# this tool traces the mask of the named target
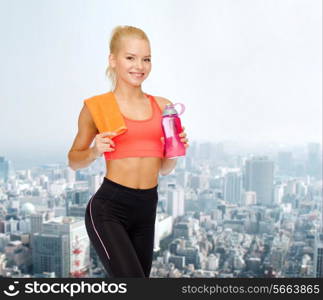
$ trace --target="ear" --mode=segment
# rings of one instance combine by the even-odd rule
[[[110,53],[108,58],[110,67],[114,68],[115,66],[115,59],[114,55]]]

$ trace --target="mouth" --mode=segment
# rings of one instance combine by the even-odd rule
[[[134,72],[129,72],[132,76],[136,78],[140,78],[144,76],[144,73]]]

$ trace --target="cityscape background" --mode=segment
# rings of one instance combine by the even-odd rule
[[[299,152],[297,148],[286,151],[265,151],[242,154],[238,148],[236,153],[228,153],[222,143],[198,143],[193,141],[185,156],[179,158],[175,169],[168,176],[159,176],[158,194],[159,198],[155,225],[154,258],[150,277],[323,277],[322,176],[322,148],[320,144],[309,143]],[[9,277],[105,277],[104,269],[89,241],[84,222],[85,209],[90,198],[98,189],[105,174],[105,164],[102,156],[87,168],[74,171],[65,164],[50,163],[24,170],[14,171],[10,161],[0,156],[0,276]]]
[[[1,1],[0,6],[0,31],[4,41],[0,51],[1,66],[0,115],[0,277],[104,277],[103,268],[88,240],[83,218],[87,202],[102,183],[106,164],[101,157],[88,167],[75,172],[67,166],[67,155],[77,131],[77,119],[85,98],[107,91],[110,85],[104,75],[107,62],[109,36],[116,25],[132,25],[144,29],[151,41],[153,70],[143,86],[145,92],[185,104],[186,110],[181,118],[191,144],[186,156],[179,158],[176,168],[169,176],[159,176],[159,199],[155,230],[154,258],[151,277],[323,277],[322,172],[322,1],[286,0],[202,1],[162,1],[158,2],[108,1]]]

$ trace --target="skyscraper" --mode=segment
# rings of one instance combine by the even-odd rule
[[[10,166],[10,161],[6,160],[5,157],[0,156],[0,181],[7,182],[8,178],[9,178]]]
[[[184,215],[184,208],[185,210],[184,203],[184,190],[183,188],[178,186],[177,187],[175,183],[171,184],[168,184],[167,191],[167,197],[166,212],[174,218]]]
[[[42,232],[34,234],[32,238],[32,253],[34,273],[51,272],[55,272],[56,277],[80,277],[84,275],[89,266],[90,257],[89,256],[89,241],[83,218],[71,217],[57,217],[47,222],[42,224]]]
[[[318,232],[316,235],[315,243],[314,248],[314,277],[321,278],[323,278],[323,232]]]
[[[308,144],[307,153],[307,171],[308,175],[310,175],[318,179],[322,179],[322,161],[321,157],[322,157],[321,149],[321,145],[318,143],[310,143]]]
[[[290,174],[292,170],[292,162],[293,164],[292,152],[284,152],[282,151],[278,153],[278,155],[277,160],[279,172],[285,175]]]
[[[225,200],[231,203],[240,205],[241,203],[242,182],[242,178],[240,173],[230,171],[225,175],[224,184],[224,200]]]
[[[267,206],[271,206],[273,203],[273,186],[274,166],[274,162],[270,160],[265,156],[260,156],[258,157],[254,157],[246,161],[245,170],[245,187],[246,191],[255,191],[257,199],[257,204]]]

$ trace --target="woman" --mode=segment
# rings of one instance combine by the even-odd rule
[[[161,97],[154,97],[144,93],[141,88],[141,84],[148,76],[151,70],[150,43],[145,33],[136,27],[128,26],[117,26],[113,32],[110,44],[109,66],[107,72],[114,86],[113,94],[126,123],[128,130],[123,134],[112,139],[115,133],[111,132],[98,133],[96,126],[86,105],[81,110],[78,123],[78,131],[68,156],[69,166],[74,170],[86,167],[104,153],[106,158],[106,174],[100,187],[88,203],[85,216],[86,228],[90,239],[109,277],[149,277],[152,262],[156,211],[158,199],[158,175],[168,175],[175,167],[177,158],[171,159],[163,158],[163,142],[161,123],[161,114],[166,104],[173,102]],[[140,145],[147,148],[152,142],[157,148],[148,155],[146,151],[134,153],[132,147],[125,147],[125,143],[135,137]],[[186,148],[188,147],[186,134],[183,130],[179,135]],[[140,143],[148,137],[153,140],[144,143]],[[90,146],[95,139],[94,147]]]

